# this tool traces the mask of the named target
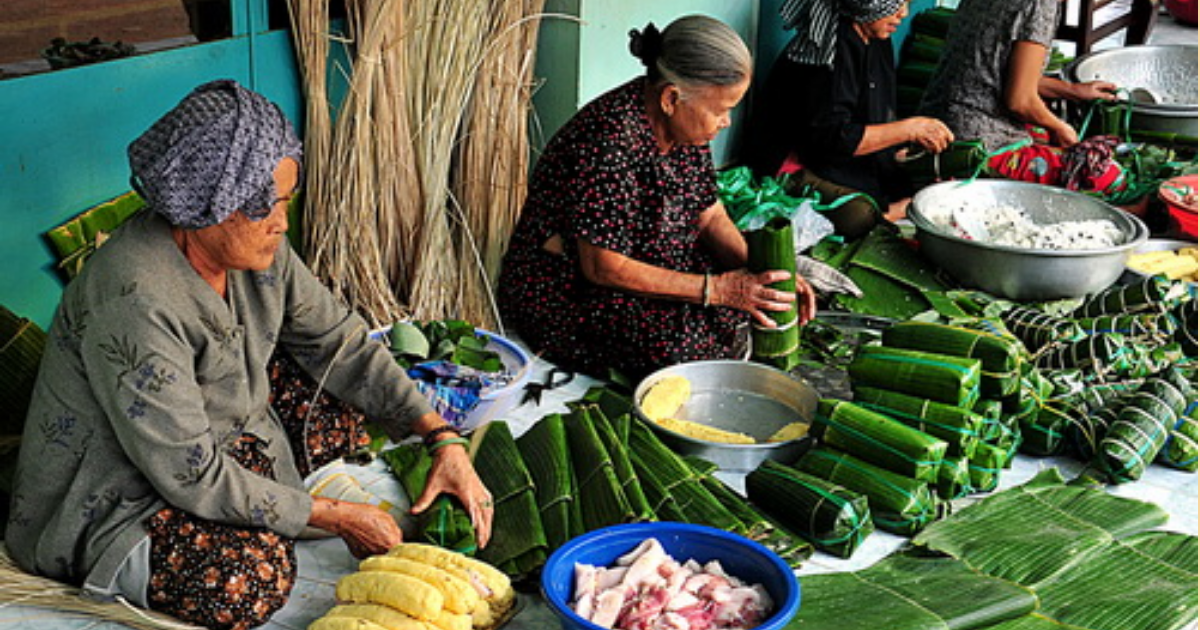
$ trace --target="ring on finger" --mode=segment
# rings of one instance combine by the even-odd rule
[[[481,507],[486,508],[492,508],[493,506],[493,501],[490,499],[488,499],[481,502]]]

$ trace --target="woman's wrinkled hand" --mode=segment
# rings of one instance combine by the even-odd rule
[[[377,506],[318,497],[314,499],[313,512],[309,524],[333,533],[342,538],[353,555],[358,558],[385,553],[393,547],[403,542],[403,533],[393,516]]]
[[[817,310],[816,297],[816,292],[811,285],[799,273],[795,274],[796,292],[799,319],[798,324],[802,325],[806,324],[814,318]]]
[[[468,512],[475,530],[479,547],[486,547],[491,536],[494,513],[493,497],[485,486],[472,465],[466,449],[460,444],[442,446],[433,453],[433,462],[424,491],[412,506],[411,513],[418,514],[429,508],[440,494],[447,493],[457,497]]]
[[[785,280],[790,276],[787,270],[774,270],[753,274],[743,268],[714,276],[710,303],[733,308],[748,312],[762,326],[775,327],[775,323],[766,312],[787,310],[797,298],[796,294],[772,288],[768,285]]]
[[[909,141],[918,144],[927,151],[938,153],[946,149],[954,139],[953,132],[940,120],[933,118],[919,116],[906,119],[908,126]]]

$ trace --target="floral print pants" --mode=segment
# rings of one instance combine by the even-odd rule
[[[151,608],[194,624],[222,630],[243,630],[264,624],[285,604],[296,579],[295,542],[267,529],[233,526],[204,519],[174,508],[164,508],[145,521],[151,541],[150,577],[147,595]],[[316,393],[316,383],[286,355],[277,353],[270,365],[272,387],[271,404],[283,422],[300,472],[304,477],[329,462],[364,447],[370,439],[363,426],[364,416],[356,409],[323,392]],[[261,451],[259,437],[244,433],[228,452],[236,462],[247,469],[272,479],[275,475],[271,460]]]

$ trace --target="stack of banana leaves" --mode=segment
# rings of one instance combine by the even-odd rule
[[[470,449],[477,472],[494,495],[495,507],[492,542],[484,549],[475,549],[471,522],[456,500],[445,496],[420,519],[421,540],[480,557],[517,580],[534,576],[549,555],[568,540],[595,529],[627,522],[666,520],[702,524],[741,534],[762,543],[797,568],[814,552],[813,542],[791,527],[803,517],[765,512],[713,475],[717,468],[709,462],[680,456],[663,443],[645,423],[634,418],[622,396],[590,394],[571,404],[569,414],[546,414],[515,439],[507,422],[494,420],[472,433]],[[420,493],[431,459],[419,445],[402,445],[382,453],[409,493]],[[604,407],[619,414],[610,418]],[[449,532],[443,524],[455,525]]]
[[[1197,537],[1154,529],[1166,523],[1167,515],[1151,504],[1111,495],[1101,489],[1065,483],[1056,469],[1049,469],[1024,485],[1000,492],[929,525],[913,539],[913,544],[861,571],[807,576],[804,582],[804,604],[787,628],[926,630],[953,628],[988,630],[1062,630],[1066,628],[1097,630],[1173,630],[1197,623]]]
[[[907,320],[932,308],[925,292],[939,292],[948,290],[951,286],[938,268],[927,261],[904,239],[891,228],[879,225],[863,238],[843,243],[830,239],[822,240],[809,251],[810,256],[831,266],[851,278],[862,291],[862,297],[840,294],[833,296],[833,307],[845,311],[900,320]]]

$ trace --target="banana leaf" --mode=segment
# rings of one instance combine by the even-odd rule
[[[600,437],[589,414],[583,410],[576,407],[564,420],[570,449],[572,466],[580,498],[581,521],[585,532],[629,521],[635,518],[622,489],[612,458]]]
[[[561,414],[550,414],[541,418],[516,440],[517,446],[534,482],[536,499],[549,551],[553,551],[570,539],[584,533],[574,474],[571,464],[564,420]]]
[[[937,517],[937,504],[928,484],[890,471],[858,459],[850,455],[826,448],[819,448],[808,451],[791,466],[797,470],[808,473],[866,496],[873,520],[877,529],[903,536],[911,536]]]
[[[512,577],[528,576],[544,564],[548,555],[548,545],[541,521],[534,482],[514,439],[508,423],[503,421],[492,421],[479,427],[472,437],[473,464],[482,481],[492,493],[494,506],[493,528],[496,533],[487,546],[479,549],[475,556],[495,566]]]
[[[660,520],[667,520],[658,507],[670,498],[676,518],[685,522],[705,525],[744,534],[746,529],[745,525],[705,488],[699,475],[679,456],[663,443],[644,422],[632,422],[630,426],[629,450],[636,456],[632,458],[639,480],[653,479],[654,489],[647,488],[646,495]]]
[[[766,460],[745,477],[747,495],[754,504],[783,523],[785,527],[805,537],[818,548],[841,558],[849,558],[874,529],[867,498],[863,495],[772,460]]]
[[[1168,515],[1155,505],[1111,495],[1101,490],[1065,484],[1058,469],[1050,467],[1025,484],[990,496],[928,526],[912,540],[914,545],[950,555],[987,574],[1032,587],[1051,578],[1106,546],[1113,540],[1165,524]]]
[[[622,414],[612,423],[597,404],[581,407],[582,412],[589,414],[597,431],[613,462],[615,471],[623,493],[632,513],[631,520],[636,521],[652,520],[655,515],[645,495],[627,450],[629,425],[631,421],[630,414]],[[616,428],[618,425],[624,427],[621,431]]]
[[[753,273],[779,269],[791,272],[787,279],[772,284],[771,288],[793,294],[796,289],[795,273],[796,266],[792,224],[789,218],[777,217],[768,221],[762,228],[748,232],[746,238],[748,261],[748,269]],[[768,317],[775,322],[776,328],[768,328],[755,324],[752,329],[752,359],[787,371],[793,368],[798,361],[799,339],[799,317],[797,305],[794,301],[788,309],[768,313]]]
[[[46,333],[32,320],[20,317],[5,307],[0,306],[0,436],[18,436],[22,434],[32,392],[47,339]]]
[[[945,455],[948,446],[946,442],[891,418],[848,402],[830,399],[821,399],[813,421],[822,427],[821,438],[822,443],[894,472],[925,482],[935,482],[938,465]]]
[[[854,404],[885,415],[947,442],[947,455],[971,455],[980,439],[985,419],[981,415],[950,405],[873,387],[854,387]]]
[[[579,402],[567,403],[568,407],[572,407],[576,404],[594,403],[599,406],[607,418],[616,418],[626,414],[634,412],[633,397],[619,392],[609,385],[590,387]]]
[[[849,258],[834,266],[851,278],[863,291],[862,298],[840,293],[834,297],[834,303],[844,311],[907,320],[931,307],[925,296],[925,291],[946,291],[950,285],[942,279],[940,271],[888,228],[881,226],[875,228],[862,239]]]
[[[853,384],[885,389],[966,408],[970,408],[980,396],[980,360],[879,346],[867,346],[861,348],[847,369]]]
[[[418,516],[416,527],[418,540],[473,556],[478,549],[475,532],[469,515],[457,498],[442,493],[432,505]],[[433,459],[421,443],[406,443],[381,452],[379,456],[399,480],[408,497],[419,497],[424,490]]]
[[[1037,598],[1029,590],[1008,581],[985,575],[952,558],[893,554],[867,569],[854,572],[812,575],[803,578],[803,603],[794,619],[785,626],[786,630],[968,630],[980,628],[993,628],[996,623],[1025,616],[1038,606]]]
[[[1175,630],[1197,621],[1198,578],[1196,561],[1198,550],[1196,537],[1172,532],[1145,532],[1122,540],[1112,541],[1069,569],[1033,586],[1040,600],[1040,613],[1063,623],[1092,630]]]

